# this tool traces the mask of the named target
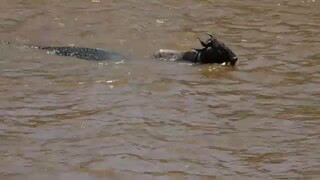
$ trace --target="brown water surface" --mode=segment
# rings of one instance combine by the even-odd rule
[[[74,44],[80,46],[104,48],[122,53],[130,58],[122,64],[101,64],[72,58],[49,55],[38,50],[0,44],[0,179],[44,179],[48,180],[65,179],[137,179],[171,180],[194,179],[320,179],[320,4],[320,0],[267,0],[263,1],[209,0],[205,1],[187,0],[141,0],[137,1],[87,0],[52,0],[48,1],[34,0],[2,0],[0,7],[0,40],[22,44],[59,45]],[[205,32],[212,32],[239,55],[239,63],[236,68],[212,66],[199,66],[159,61],[152,58],[152,54],[160,48],[186,50],[200,46],[195,37],[206,38]]]

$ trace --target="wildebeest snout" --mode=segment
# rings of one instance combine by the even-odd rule
[[[239,58],[235,56],[235,58],[234,56],[230,62],[231,65],[233,66],[237,63],[238,59]]]

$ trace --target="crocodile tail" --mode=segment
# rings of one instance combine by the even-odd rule
[[[5,41],[1,40],[1,42],[0,40],[1,44],[6,45],[11,45],[12,43],[8,41]]]
[[[1,40],[0,43],[0,44],[14,46],[14,47],[23,48],[29,48],[40,49],[41,47],[40,46],[30,45],[21,45],[8,41]]]

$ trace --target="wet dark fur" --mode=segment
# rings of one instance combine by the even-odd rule
[[[223,43],[219,41],[210,34],[208,34],[210,37],[207,41],[203,42],[198,38],[202,46],[202,48],[192,50],[183,52],[179,51],[169,50],[162,49],[155,53],[155,57],[158,58],[169,61],[185,61],[194,63],[205,64],[215,64],[213,63],[221,64],[225,63],[226,65],[229,64],[232,66],[234,66],[238,60],[237,56]]]
[[[195,61],[203,64],[207,64],[216,63],[220,64],[224,63],[229,64],[229,63],[233,66],[235,65],[238,59],[236,55],[232,52],[232,50],[228,48],[225,44],[219,41],[210,34],[207,34],[211,37],[205,42],[202,41],[198,38],[200,42],[203,47],[202,49],[194,49],[197,53]]]

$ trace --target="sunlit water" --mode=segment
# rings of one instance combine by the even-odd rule
[[[101,64],[72,58],[49,55],[39,50],[0,45],[0,179],[64,179],[154,179],[158,180],[209,179],[320,179],[320,173],[320,19],[319,0],[237,1],[233,0],[183,1],[174,0],[152,1],[148,0],[132,1],[105,1],[75,0],[71,1],[3,0],[0,7],[0,40],[10,41],[20,44],[61,45],[75,44],[79,46],[103,48],[119,52],[129,57],[123,64]],[[228,45],[239,57],[239,63],[236,68],[213,66],[196,66],[156,60],[151,55],[160,48],[184,50],[199,47],[196,37],[206,38],[205,32],[211,32]]]

